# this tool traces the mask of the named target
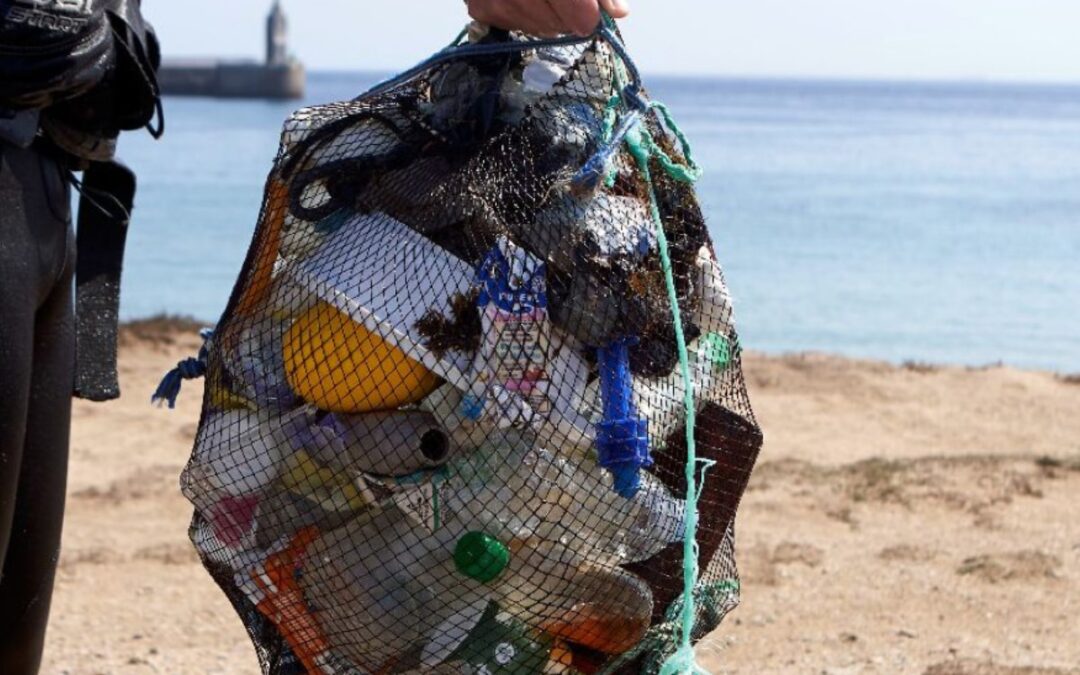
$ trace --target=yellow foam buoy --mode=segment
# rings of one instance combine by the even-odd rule
[[[298,318],[285,336],[284,347],[285,370],[289,384],[297,395],[323,410],[345,413],[360,413],[393,409],[420,401],[435,390],[438,384],[437,376],[397,347],[353,320],[329,304],[319,303]]]

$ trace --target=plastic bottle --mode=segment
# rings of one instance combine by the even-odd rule
[[[431,414],[441,426],[460,447],[475,447],[483,443],[488,431],[480,428],[479,422],[484,416],[484,410],[480,400],[471,397],[466,401],[467,393],[454,384],[444,384],[419,404],[420,409]]]
[[[302,569],[301,583],[312,612],[337,653],[376,672],[409,669],[402,659],[430,640],[429,635],[452,617],[461,617],[461,624],[478,623],[491,596],[483,583],[456,571],[453,554],[456,544],[467,533],[460,521],[450,521],[433,533],[419,526],[396,505],[365,513],[347,525],[324,535],[311,546]],[[464,626],[463,641],[472,626]]]
[[[635,504],[614,495],[608,485],[598,485],[590,498],[573,476],[534,476],[530,484],[539,487],[530,494],[525,485],[533,471],[565,473],[567,466],[534,462],[524,471],[511,475],[504,470],[475,468],[471,474],[453,470],[434,488],[442,501],[442,517],[436,527],[420,526],[425,516],[410,512],[407,500],[362,513],[349,524],[321,536],[309,549],[300,576],[306,599],[333,649],[357,664],[401,670],[432,668],[465,647],[492,601],[515,621],[532,629],[548,629],[549,634],[615,654],[641,637],[648,626],[652,610],[651,592],[638,578],[615,567],[624,557],[612,549],[628,550],[634,538],[614,536],[613,525],[647,530],[650,521],[641,504],[618,514],[605,513],[605,500]],[[591,516],[574,524],[561,513],[557,524],[534,516],[537,500],[558,500]],[[648,543],[637,547],[635,557],[651,555],[653,547],[667,545],[650,532]],[[551,640],[537,642],[534,636],[514,650],[551,650]],[[408,662],[418,651],[423,655],[421,664]],[[516,491],[517,500],[502,501]]]
[[[614,493],[612,476],[593,464],[577,464],[538,445],[534,434],[511,431],[492,435],[487,444],[448,465],[444,492],[446,508],[484,529],[508,540],[537,540],[557,542],[579,553],[579,558],[614,564],[646,560],[683,536],[685,503],[671,495],[659,480],[646,472],[641,473],[641,487],[631,500]]]
[[[546,539],[558,541],[574,549],[586,552],[591,558],[612,564],[647,560],[670,544],[682,540],[686,503],[671,496],[661,483],[650,474],[642,472],[640,488],[633,499],[625,499],[614,492],[611,478],[598,470],[568,472],[560,466],[554,482],[558,486],[542,496],[551,507],[551,513],[543,518],[541,532]],[[539,457],[538,463],[546,462],[547,458]]]
[[[507,582],[501,600],[516,617],[552,636],[606,654],[619,654],[630,649],[642,639],[650,626],[653,607],[652,593],[647,584],[635,575],[620,568],[586,563],[576,568],[553,570],[547,574],[521,575],[525,583],[511,587]],[[539,570],[564,556],[559,546],[548,545],[532,549],[531,554],[536,560],[525,564]]]
[[[193,456],[181,476],[182,492],[210,522],[219,542],[230,547],[241,548],[249,544],[253,535],[257,507],[266,490],[277,478],[286,456],[290,451],[277,433],[279,418],[242,409],[209,413],[199,431]]]
[[[454,665],[463,672],[492,675],[515,675],[523,673],[546,673],[551,659],[553,637],[530,629],[510,614],[501,610],[497,603],[491,602],[471,632],[466,635],[459,645],[443,662]],[[450,634],[458,623],[458,617],[453,617],[444,630]],[[428,645],[439,645],[438,639]],[[435,659],[430,657],[425,665]]]

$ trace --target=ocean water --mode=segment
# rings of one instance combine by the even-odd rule
[[[814,350],[877,358],[980,365],[999,361],[1023,367],[1080,372],[1080,87],[650,78],[651,93],[671,106],[706,171],[699,192],[734,295],[743,342],[748,349],[776,352]],[[123,140],[120,155],[139,172],[140,186],[124,278],[122,315],[129,320],[163,312],[191,315],[212,324],[222,311],[243,260],[255,224],[265,178],[276,150],[281,123],[297,103],[167,98],[167,132],[162,142],[138,135]],[[352,97],[380,79],[372,74],[311,74],[308,104]]]

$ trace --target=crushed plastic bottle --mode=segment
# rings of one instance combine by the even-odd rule
[[[642,581],[616,567],[623,562],[647,559],[681,537],[684,505],[647,473],[635,500],[617,497],[599,469],[578,467],[543,450],[532,449],[535,438],[530,432],[512,429],[491,434],[487,446],[455,459],[440,472],[400,484],[402,498],[372,510],[361,511],[351,522],[319,537],[309,549],[300,579],[312,610],[335,650],[356,663],[391,664],[402,672],[433,667],[465,645],[491,602],[522,625],[548,628],[549,636],[616,654],[643,636],[652,613],[651,592]],[[423,663],[402,662],[423,643]],[[500,453],[502,461],[491,462],[493,453]]]
[[[641,487],[631,500],[615,494],[612,476],[588,460],[579,464],[536,445],[533,434],[510,431],[493,437],[474,451],[447,466],[443,500],[448,510],[506,540],[535,540],[557,542],[579,552],[581,557],[611,565],[647,560],[670,544],[683,540],[685,503],[671,495],[659,480],[647,472],[641,473]]]
[[[281,467],[289,451],[276,432],[279,420],[266,414],[240,409],[213,413],[205,420],[196,438],[197,450],[181,477],[182,491],[207,517],[219,542],[229,547],[244,548],[250,546],[256,525],[256,510],[267,489],[279,476]]]
[[[396,505],[378,510],[364,513],[347,525],[321,536],[309,550],[302,572],[301,583],[314,615],[335,649],[355,663],[365,664],[375,672],[388,669],[409,670],[399,661],[447,618],[466,611],[483,600],[482,584],[455,572],[452,556],[453,545],[464,533],[460,525],[443,527],[433,534],[418,526]]]
[[[455,513],[434,533],[418,528],[401,509],[394,506],[364,515],[346,526],[321,536],[308,549],[298,576],[310,609],[332,649],[355,663],[373,664],[373,670],[405,671],[438,667],[441,659],[487,662],[487,658],[507,659],[506,666],[523,657],[542,663],[550,656],[554,636],[608,653],[617,653],[644,637],[652,612],[652,593],[640,579],[617,568],[583,563],[577,551],[556,542],[529,540],[506,541],[485,531],[472,529],[469,520]],[[483,635],[501,635],[514,648],[493,651],[474,639],[492,602],[497,604],[508,616],[494,619],[503,627]],[[523,625],[547,632],[548,638],[526,640]]]

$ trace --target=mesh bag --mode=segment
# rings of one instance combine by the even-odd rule
[[[732,522],[762,440],[745,394],[730,301],[693,189],[686,180],[693,166],[678,134],[649,108],[632,65],[610,26],[588,39],[540,40],[474,27],[469,39],[355,100],[300,110],[287,123],[250,251],[226,311],[204,353],[207,382],[203,415],[182,488],[196,508],[190,534],[204,562],[244,620],[267,673],[550,673],[653,672],[680,647],[681,621],[695,642],[715,627],[738,600]],[[694,518],[700,575],[684,595],[686,531]],[[692,452],[715,465],[701,484]]]

